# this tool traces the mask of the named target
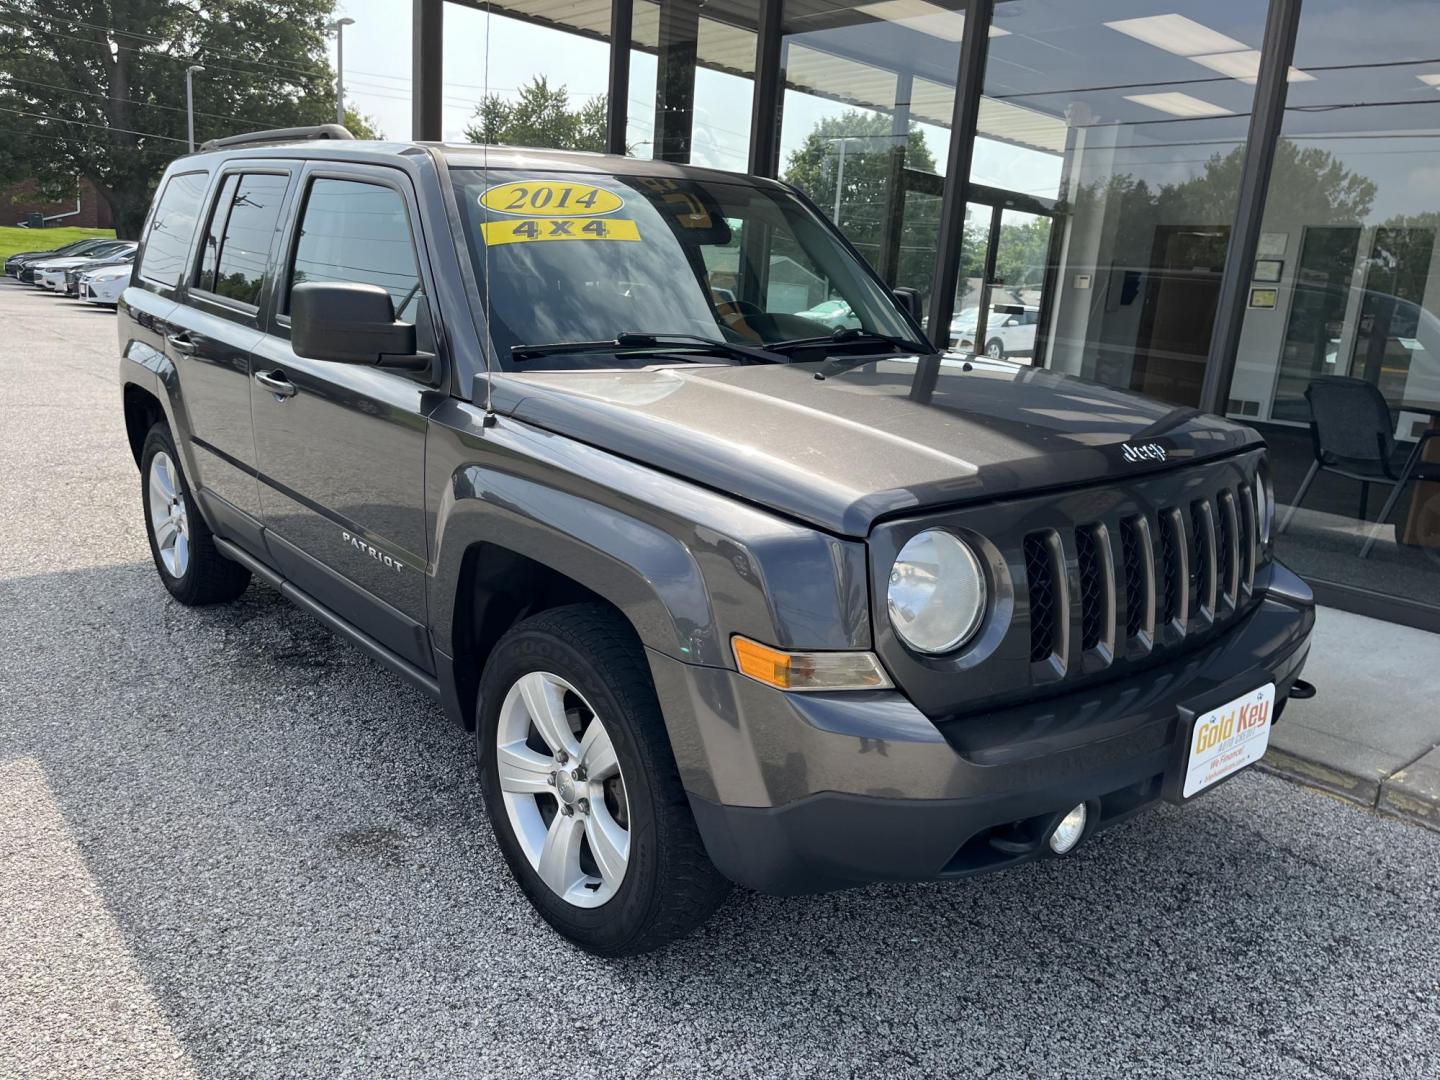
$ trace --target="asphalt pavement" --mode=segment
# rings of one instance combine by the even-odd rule
[[[607,963],[574,951],[532,914],[491,841],[467,739],[425,698],[256,583],[232,606],[193,611],[174,604],[155,577],[142,532],[138,476],[123,436],[113,316],[6,282],[0,287],[0,1077],[502,1076],[1437,1077],[1440,1068],[1440,835],[1268,775],[1246,774],[1182,811],[1167,806],[1116,827],[1068,858],[947,885],[889,886],[784,901],[740,892],[695,936],[654,956]]]

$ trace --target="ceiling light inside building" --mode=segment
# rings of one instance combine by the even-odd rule
[[[1230,77],[1246,83],[1253,84],[1257,82],[1260,67],[1261,55],[1260,50],[1243,50],[1206,55],[1199,55],[1190,57],[1193,61]],[[1287,81],[1291,83],[1313,81],[1316,77],[1291,66],[1288,71]]]
[[[882,20],[903,25],[918,32],[950,41],[959,42],[963,39],[965,20],[963,12],[952,11],[925,0],[881,0],[858,7],[859,11]],[[1009,31],[992,25],[987,35],[991,38],[1008,36]]]
[[[1180,56],[1190,57],[1248,50],[1247,45],[1184,16],[1175,13],[1162,15],[1106,22],[1105,26]]]
[[[1126,100],[1173,115],[1186,118],[1211,116],[1234,115],[1231,110],[1183,93],[1171,92],[1139,95],[1126,95]]]

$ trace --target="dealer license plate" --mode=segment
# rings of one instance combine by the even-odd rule
[[[1198,717],[1192,729],[1182,795],[1188,798],[1260,759],[1268,746],[1276,687],[1270,683]]]

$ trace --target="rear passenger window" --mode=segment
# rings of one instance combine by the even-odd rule
[[[189,263],[189,254],[202,199],[208,183],[208,172],[193,172],[171,176],[155,207],[144,243],[139,276],[153,284],[172,288],[178,286]]]
[[[428,319],[410,230],[406,201],[391,187],[348,180],[318,179],[313,182],[304,210],[291,279],[292,285],[308,282],[337,282],[375,284],[390,292],[397,320],[418,324],[424,350]]]
[[[228,183],[221,193],[206,241],[207,250],[201,264],[199,286],[228,299],[254,306],[258,301],[265,274],[274,233],[288,181],[285,175],[245,174],[239,177],[232,189]],[[218,245],[207,285],[207,266],[211,260],[210,246],[218,240]],[[224,201],[227,192],[232,192],[228,204]],[[218,225],[223,216],[223,229]]]

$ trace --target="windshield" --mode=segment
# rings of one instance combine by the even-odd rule
[[[476,277],[485,282],[488,244],[490,329],[505,367],[515,346],[614,340],[618,334],[681,335],[754,346],[826,337],[845,329],[910,340],[916,337],[889,294],[806,206],[789,193],[746,183],[534,171],[455,169],[453,173]],[[570,354],[542,366],[617,366],[617,359]],[[653,358],[635,357],[628,364],[654,363]],[[543,365],[526,360],[526,370]]]

